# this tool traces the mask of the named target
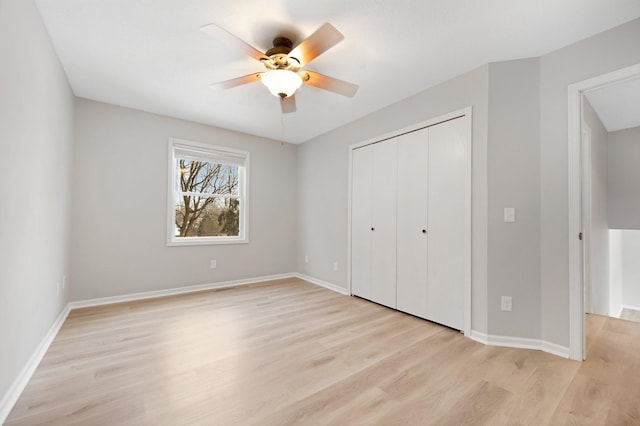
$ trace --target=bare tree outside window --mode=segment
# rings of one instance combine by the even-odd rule
[[[177,158],[176,164],[175,237],[195,237],[238,236],[240,224],[240,204],[238,170],[238,166]]]
[[[167,246],[231,244],[248,243],[248,205],[250,152],[225,147],[174,138],[169,138],[169,149],[168,164],[169,176],[168,183]]]

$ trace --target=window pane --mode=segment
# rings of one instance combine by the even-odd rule
[[[238,165],[217,164],[212,162],[189,160],[190,159],[177,158],[176,165],[176,191],[187,192],[203,192],[211,194],[222,194],[239,195]]]
[[[239,236],[240,203],[239,199],[233,198],[209,197],[205,198],[190,196],[182,196],[176,201],[175,221],[175,237],[205,237],[228,236]]]

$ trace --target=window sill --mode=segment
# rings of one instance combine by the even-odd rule
[[[250,241],[246,238],[217,238],[195,237],[190,238],[188,237],[184,237],[182,238],[172,238],[167,241],[167,246],[183,246],[206,245],[213,245],[236,244],[245,244]]]

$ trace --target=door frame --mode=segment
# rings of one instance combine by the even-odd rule
[[[583,120],[581,123],[581,176],[582,182],[581,189],[581,214],[583,233],[583,274],[584,296],[584,305],[585,313],[593,313],[593,289],[591,279],[591,249],[592,227],[592,163],[591,128]]]
[[[348,294],[353,296],[351,274],[352,250],[352,189],[352,172],[353,150],[368,145],[385,141],[403,134],[423,129],[447,121],[460,118],[464,120],[467,129],[466,131],[467,137],[465,142],[467,147],[465,158],[466,167],[465,210],[465,254],[464,265],[465,271],[464,286],[464,326],[462,331],[466,337],[471,337],[471,292],[472,286],[471,275],[472,219],[472,151],[473,147],[472,138],[472,106],[457,110],[397,129],[375,137],[348,146],[348,206],[347,229],[348,237],[347,288]]]
[[[583,99],[586,92],[622,82],[640,76],[640,64],[637,64],[572,84],[568,85],[568,217],[569,269],[569,346],[570,358],[576,360],[584,360],[586,352],[584,319],[585,313],[584,297],[585,299],[584,270],[590,269],[589,259],[584,257],[583,244],[578,237],[580,233],[584,231],[582,221],[582,162],[581,155],[583,108]]]

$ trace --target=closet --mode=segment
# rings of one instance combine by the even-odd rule
[[[465,294],[470,272],[470,161],[469,116],[457,118],[354,148],[352,153],[351,232],[351,284],[352,294],[392,308],[460,330],[465,326]]]

